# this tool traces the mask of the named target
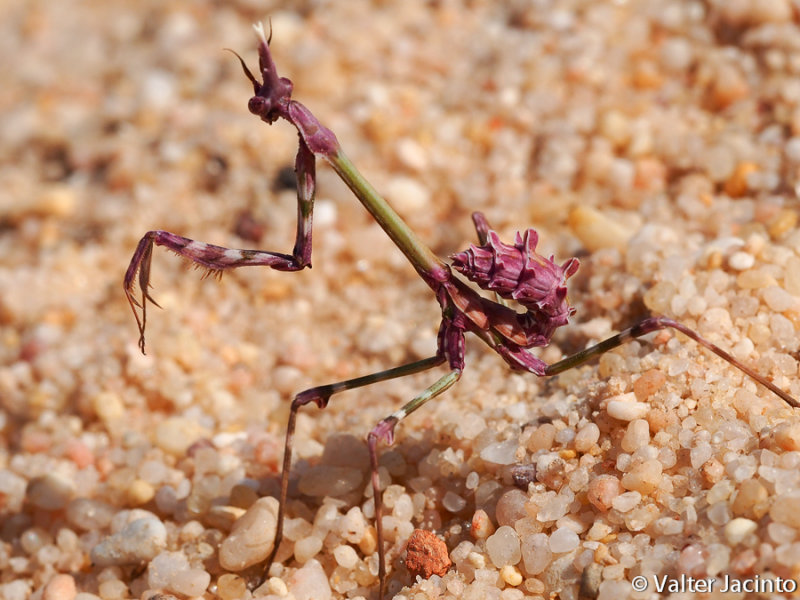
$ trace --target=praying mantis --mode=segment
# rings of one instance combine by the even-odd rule
[[[289,79],[279,76],[270,51],[270,40],[262,25],[256,25],[260,80],[253,75],[240,55],[236,55],[254,90],[247,109],[269,125],[282,118],[297,128],[299,139],[295,165],[297,181],[297,226],[295,246],[290,254],[256,250],[231,249],[200,242],[159,229],[146,233],[138,244],[124,278],[124,289],[138,325],[140,350],[144,352],[148,302],[159,306],[149,293],[153,246],[163,246],[213,273],[246,266],[265,266],[281,271],[298,271],[311,266],[313,208],[316,188],[316,158],[325,159],[400,250],[433,293],[442,311],[435,352],[430,357],[345,381],[310,388],[297,394],[291,404],[286,432],[280,488],[276,538],[264,572],[273,561],[282,540],[297,413],[301,407],[313,403],[324,409],[334,394],[446,365],[448,371],[406,404],[377,423],[367,436],[374,504],[378,560],[379,598],[384,598],[387,575],[378,466],[378,443],[393,444],[396,425],[410,414],[457,383],[465,367],[465,334],[474,334],[501,357],[512,370],[547,376],[559,374],[643,335],[667,328],[677,330],[751,377],[793,407],[800,407],[794,398],[724,350],[682,324],[666,317],[652,316],[599,343],[549,365],[529,352],[530,348],[547,346],[556,330],[566,324],[575,311],[567,299],[566,281],[579,269],[575,257],[561,264],[536,252],[538,236],[533,228],[517,234],[513,244],[504,243],[480,212],[473,215],[479,244],[451,256],[448,264],[433,253],[367,181],[344,154],[334,133],[319,122],[307,107],[291,98],[293,85]],[[482,296],[476,289],[454,275],[453,270],[483,290],[495,293],[496,301]],[[507,301],[515,301],[525,312],[509,307]]]

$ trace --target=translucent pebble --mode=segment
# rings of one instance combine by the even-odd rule
[[[314,557],[321,551],[323,543],[323,539],[315,535],[313,535],[299,540],[295,543],[294,552],[296,560],[300,563],[304,564]]]
[[[601,475],[590,480],[587,492],[587,497],[590,503],[600,511],[605,512],[612,508],[613,500],[624,491],[617,477],[610,475]]]
[[[656,535],[675,535],[680,534],[683,530],[683,523],[681,520],[670,517],[663,517],[656,519],[653,523],[653,530]]]
[[[283,580],[277,577],[270,577],[266,583],[267,589],[273,594],[281,598],[288,596],[288,589],[287,585],[283,581]]]
[[[626,598],[630,596],[631,588],[630,582],[622,580],[614,580],[606,579],[599,584],[597,600],[618,600],[621,598]]]
[[[504,465],[513,464],[516,460],[516,452],[519,444],[517,440],[513,438],[502,442],[495,442],[488,445],[480,452],[481,459],[494,464]]]
[[[515,565],[521,560],[520,539],[516,531],[511,526],[500,526],[495,533],[486,539],[486,550],[492,563],[498,568],[508,565]]]
[[[774,311],[779,312],[783,312],[792,308],[796,303],[795,297],[779,286],[772,285],[763,290],[763,297],[769,308]]]
[[[527,444],[527,448],[532,452],[535,452],[539,450],[548,450],[551,448],[555,438],[556,430],[554,426],[550,423],[544,423],[537,428],[530,437]]]
[[[19,539],[20,544],[24,552],[28,554],[33,554],[39,550],[43,546],[52,542],[52,538],[46,530],[38,527],[32,527],[23,532]]]
[[[565,428],[560,430],[556,433],[555,440],[559,445],[567,446],[572,442],[575,437],[575,431],[569,428]]]
[[[151,560],[148,569],[147,581],[150,588],[164,588],[168,587],[173,576],[178,572],[189,568],[189,563],[187,557],[181,552],[166,551],[159,554]]]
[[[327,575],[317,560],[311,558],[303,567],[299,569],[292,575],[287,583],[290,591],[296,600],[330,600],[332,594]]]
[[[560,527],[553,532],[549,539],[549,544],[550,550],[554,553],[562,553],[569,552],[577,548],[580,541],[578,535],[573,530],[566,527]]]
[[[398,176],[389,180],[386,185],[386,196],[391,202],[401,213],[408,214],[414,214],[426,210],[430,203],[430,190],[426,188],[417,180],[406,176]]]
[[[354,548],[348,545],[339,545],[333,551],[334,558],[339,565],[345,569],[350,570],[354,569],[358,562],[359,558]]]
[[[311,533],[311,523],[302,518],[299,517],[295,519],[285,519],[283,525],[283,537],[290,541],[294,542],[307,536]]]
[[[272,497],[264,497],[255,502],[233,525],[230,535],[222,542],[219,552],[220,565],[226,570],[238,571],[266,559],[272,549],[276,533],[277,525],[278,501]]]
[[[18,475],[6,469],[0,469],[0,493],[4,498],[5,509],[9,512],[16,512],[21,510],[25,495],[26,485],[26,480]]]
[[[627,489],[636,491],[642,494],[648,494],[656,489],[661,480],[663,467],[659,461],[655,459],[650,459],[636,465],[628,472],[624,474],[621,480],[622,486]]]
[[[669,37],[662,45],[660,51],[660,58],[666,69],[673,71],[681,71],[688,68],[691,65],[692,57],[694,50],[692,45],[689,41],[682,37]]]
[[[77,593],[75,580],[71,575],[65,574],[55,574],[46,585],[42,594],[42,600],[73,600]]]
[[[795,529],[800,529],[800,510],[797,509],[800,504],[800,491],[791,491],[779,495],[773,499],[773,502],[769,512],[770,517],[775,521],[789,526]]]
[[[406,492],[397,498],[392,509],[392,513],[395,518],[402,521],[410,521],[413,516],[414,511],[414,507],[412,499]]]
[[[26,491],[26,498],[30,503],[39,508],[50,511],[63,509],[75,494],[75,485],[73,481],[57,473],[49,473],[41,477],[36,477],[29,482]]]
[[[482,416],[472,413],[474,414],[468,414],[459,419],[455,431],[456,437],[460,439],[475,439],[480,433],[486,429],[486,423]]]
[[[730,561],[730,556],[731,550],[726,545],[719,543],[713,543],[708,545],[708,556],[706,564],[706,571],[709,576],[715,576],[727,569]]]
[[[731,481],[726,479],[718,482],[710,489],[706,495],[706,501],[710,504],[714,504],[728,499],[734,490],[734,485]]]
[[[497,521],[500,525],[506,525],[513,526],[517,520],[527,517],[527,513],[525,507],[529,499],[527,494],[521,490],[517,489],[512,489],[502,495],[497,503],[495,512]]]
[[[143,517],[131,521],[118,532],[108,537],[94,547],[91,552],[92,562],[97,566],[105,566],[134,564],[149,561],[159,553],[166,545],[167,532],[165,526],[157,518],[149,517]]]
[[[511,565],[507,564],[501,568],[500,575],[502,580],[507,584],[511,586],[517,586],[521,584],[523,580],[522,576],[518,569]],[[504,594],[503,600],[505,600],[505,596]]]
[[[178,500],[175,488],[169,485],[165,485],[158,488],[155,494],[154,498],[156,506],[161,513],[172,514],[176,509],[178,504]]]
[[[706,442],[700,442],[690,450],[690,460],[693,469],[698,469],[710,459],[712,455],[712,447]]]
[[[221,600],[239,600],[245,597],[247,590],[247,582],[241,577],[234,574],[222,574],[217,581],[217,594]]]
[[[79,541],[78,536],[74,531],[65,527],[63,527],[58,530],[56,537],[56,545],[64,552],[71,552],[77,549]]]
[[[758,526],[757,523],[749,519],[739,517],[731,520],[724,526],[724,534],[727,541],[733,546],[741,542],[751,534],[755,532]]]
[[[576,452],[587,452],[592,449],[599,439],[600,431],[598,426],[594,423],[590,422],[583,426],[578,432],[573,440]]]
[[[159,422],[155,430],[155,442],[157,446],[167,453],[179,456],[185,455],[188,448],[205,434],[205,430],[196,422],[188,418],[173,416],[175,417],[169,417]]]
[[[767,532],[771,540],[778,544],[778,545],[793,542],[797,534],[796,530],[784,524],[775,522],[772,522],[767,525]]]
[[[728,263],[731,268],[738,271],[743,271],[752,268],[755,262],[755,259],[752,254],[744,251],[737,251],[730,256]]]
[[[800,563],[800,543],[796,542],[794,543],[781,545],[776,549],[775,556],[777,562],[786,566],[793,567],[799,563]]]
[[[43,565],[49,565],[54,563],[61,557],[61,552],[58,547],[52,544],[48,544],[43,546],[35,553],[35,557],[38,562]]]
[[[639,448],[648,444],[650,440],[649,425],[647,421],[643,419],[636,419],[630,422],[621,441],[622,448],[627,452],[636,452]]]
[[[28,600],[31,593],[28,581],[20,579],[21,580],[12,581],[4,584],[0,584],[0,596],[5,600]]]
[[[354,468],[328,465],[318,465],[311,468],[302,475],[298,484],[299,492],[312,497],[318,497],[329,496],[333,497],[340,496],[354,490],[362,485],[363,477],[362,472]]]
[[[138,469],[139,476],[144,480],[154,485],[161,483],[166,478],[168,471],[167,467],[163,462],[154,460],[146,460],[141,463]]]
[[[709,520],[715,525],[721,526],[727,524],[731,518],[731,513],[727,502],[721,501],[709,506],[707,513]]]
[[[554,495],[549,498],[540,506],[536,516],[538,521],[544,522],[557,520],[567,514],[572,500],[564,495]]]
[[[477,509],[474,514],[471,523],[471,532],[474,539],[485,539],[495,531],[494,525],[486,512],[482,509]]]
[[[642,496],[638,491],[629,491],[619,495],[612,500],[612,507],[618,511],[624,513],[629,511],[636,507],[641,502]]]
[[[442,504],[445,509],[452,513],[457,513],[464,509],[467,503],[465,499],[451,491],[447,491],[442,500]]]
[[[361,510],[360,507],[353,507],[339,520],[341,536],[349,543],[359,543],[364,537],[367,527],[367,523]]]
[[[649,405],[645,403],[636,401],[634,392],[630,392],[613,398],[608,400],[606,407],[608,415],[616,419],[623,421],[631,421],[635,419],[644,419],[649,410]]]

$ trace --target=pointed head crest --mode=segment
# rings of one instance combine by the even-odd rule
[[[286,114],[287,108],[291,100],[293,85],[289,79],[278,76],[276,67],[271,55],[269,47],[272,35],[267,36],[262,23],[258,23],[253,26],[259,41],[258,51],[259,55],[259,69],[263,82],[261,82],[253,75],[240,55],[234,51],[230,50],[238,59],[246,76],[253,85],[255,95],[248,100],[248,110],[270,124]]]

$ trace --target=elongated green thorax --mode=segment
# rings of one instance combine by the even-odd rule
[[[417,271],[426,281],[443,282],[449,278],[449,267],[422,242],[389,204],[360,173],[340,147],[335,154],[326,156],[335,170],[388,235],[413,265]]]

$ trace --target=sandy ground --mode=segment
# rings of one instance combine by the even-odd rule
[[[227,46],[255,65],[253,22],[271,16],[277,69],[295,82],[295,95],[336,133],[350,157],[435,251],[445,257],[474,241],[469,214],[481,209],[504,239],[536,226],[542,254],[581,258],[581,271],[569,282],[576,320],[538,354],[551,363],[654,313],[670,315],[712,339],[796,397],[800,395],[796,363],[800,317],[800,234],[796,231],[800,149],[800,53],[797,6],[789,2],[367,2],[158,2],[2,3],[0,10],[0,415],[0,596],[7,598],[140,598],[159,590],[180,597],[246,597],[242,582],[220,566],[216,547],[256,496],[275,494],[289,400],[306,387],[385,369],[433,353],[439,314],[429,290],[328,167],[319,166],[313,268],[297,274],[247,268],[209,279],[158,248],[152,266],[153,295],[164,310],[149,310],[146,357],[138,351],[136,325],[122,289],[122,277],[138,240],[148,230],[161,229],[224,246],[291,252],[295,222],[295,193],[284,183],[296,149],[295,132],[284,122],[269,128],[246,112],[251,88]],[[580,581],[589,596],[655,598],[654,575],[696,577],[795,580],[800,574],[800,419],[781,400],[683,338],[664,332],[549,380],[514,373],[477,341],[469,340],[465,376],[455,388],[405,421],[383,463],[393,480],[388,504],[413,507],[410,517],[397,508],[389,543],[390,591],[403,597],[578,598]],[[437,371],[338,396],[327,410],[308,409],[298,422],[296,473],[306,484],[319,463],[355,470],[358,484],[330,506],[371,517],[361,441],[372,425],[435,380]],[[267,591],[279,597],[375,597],[375,554],[364,539],[349,543],[356,557],[334,533],[311,528],[323,498],[300,494],[292,482],[296,539],[321,535],[325,545],[313,559],[320,586],[311,592],[297,583],[298,551],[290,540]],[[90,550],[144,513],[164,524],[165,543],[133,560],[92,566]],[[402,564],[403,541],[415,526],[436,530],[457,563],[445,576],[415,583]],[[520,498],[510,473],[518,465],[536,465],[538,476]],[[480,509],[505,537],[486,541]],[[647,577],[648,590],[632,591],[635,576]]]

